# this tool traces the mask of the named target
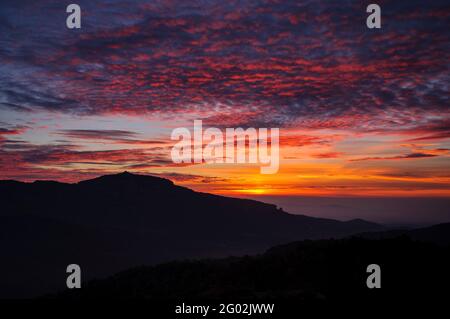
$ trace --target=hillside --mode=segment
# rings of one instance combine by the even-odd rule
[[[238,199],[197,192],[174,184],[169,180],[151,176],[137,175],[126,173],[103,176],[74,184],[69,184],[47,181],[24,183],[13,181],[0,181],[0,199],[3,205],[0,215],[0,248],[6,261],[3,266],[5,275],[0,280],[0,296],[27,296],[45,293],[65,287],[65,268],[68,264],[77,263],[82,267],[85,280],[104,276],[138,265],[151,264],[183,258],[216,257],[259,253],[272,246],[304,239],[336,238],[362,232],[381,230],[382,226],[360,220],[345,222],[288,214],[275,206],[251,200]]]
[[[363,304],[381,306],[387,303],[395,303],[398,307],[401,301],[409,303],[414,301],[438,303],[446,295],[441,293],[450,283],[450,276],[448,272],[450,265],[450,247],[412,240],[405,237],[375,240],[352,237],[347,239],[333,240],[303,241],[275,247],[261,255],[221,259],[175,262],[149,267],[139,267],[120,273],[105,280],[93,281],[78,290],[67,290],[50,298],[91,300],[100,298],[143,299],[151,301],[160,300],[181,300],[209,302],[224,301],[240,302],[249,301],[254,302],[275,301],[297,313],[306,306],[321,304],[339,304],[345,308]],[[367,272],[365,267],[375,262],[381,266],[381,289],[368,289],[366,285]]]

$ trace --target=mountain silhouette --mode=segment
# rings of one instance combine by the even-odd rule
[[[105,276],[135,266],[188,258],[219,257],[259,253],[272,246],[304,239],[339,238],[357,233],[382,230],[382,226],[361,220],[345,222],[289,214],[273,205],[251,200],[233,198],[198,192],[176,185],[168,179],[125,172],[118,174],[104,176],[72,184],[49,181],[38,181],[31,183],[12,181],[0,181],[0,199],[3,207],[0,214],[0,248],[2,252],[2,276],[0,280],[0,297],[21,297],[32,296],[54,291],[65,287],[66,266],[73,263],[79,264],[83,272],[83,280]]]
[[[257,302],[276,301],[279,311],[296,313],[310,306],[317,311],[319,305],[338,304],[346,308],[353,308],[358,305],[383,307],[390,303],[398,307],[400,302],[409,305],[413,302],[436,304],[447,301],[447,294],[436,287],[444,289],[450,284],[450,245],[434,245],[434,235],[423,240],[413,240],[409,237],[414,235],[414,231],[393,238],[369,239],[358,236],[344,239],[308,240],[273,247],[261,255],[171,262],[153,266],[137,267],[117,274],[106,279],[88,282],[83,289],[68,290],[48,297],[57,299],[96,300],[103,298],[117,298],[165,301],[176,300],[188,300],[192,303],[231,300],[235,302]],[[381,289],[368,289],[366,285],[367,266],[376,262],[381,268]],[[419,233],[439,233],[438,228],[419,229]],[[450,223],[438,227],[449,230]]]
[[[386,239],[395,238],[400,236],[404,236],[416,241],[432,243],[443,246],[450,246],[450,223],[444,223],[422,228],[408,230],[410,229],[395,229],[377,232],[370,232],[366,233],[358,234],[358,237],[369,239]]]

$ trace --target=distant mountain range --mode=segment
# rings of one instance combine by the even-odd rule
[[[305,239],[339,238],[358,233],[384,230],[381,225],[361,220],[354,220],[346,222],[289,214],[273,205],[251,200],[238,199],[198,192],[175,185],[167,179],[124,172],[120,174],[103,176],[73,184],[68,184],[51,181],[37,181],[33,183],[25,183],[14,181],[0,181],[0,200],[2,207],[0,215],[0,250],[2,254],[0,285],[0,297],[27,297],[55,291],[65,287],[66,266],[73,263],[80,264],[84,280],[103,277],[128,268],[186,258],[217,257],[260,253],[272,246]]]
[[[426,242],[436,244],[442,246],[450,246],[450,223],[443,223],[428,227],[409,230],[407,229],[398,229],[388,230],[377,232],[370,232],[366,233],[358,234],[358,237],[369,239],[388,239],[400,237],[404,236],[411,239],[415,241]]]

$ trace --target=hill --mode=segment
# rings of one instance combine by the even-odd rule
[[[407,229],[395,229],[383,231],[375,232],[371,232],[359,234],[356,236],[368,239],[384,239],[395,238],[401,236],[405,236],[413,240],[418,241],[433,243],[438,245],[442,245],[446,246],[450,245],[450,223],[443,223],[428,227],[409,230]]]
[[[345,222],[289,214],[273,205],[251,200],[238,199],[197,192],[174,184],[169,180],[153,176],[137,175],[125,172],[120,174],[103,176],[73,184],[44,181],[25,183],[14,181],[0,181],[0,200],[3,207],[0,214],[0,247],[2,254],[4,276],[0,280],[0,297],[18,297],[31,296],[53,291],[64,287],[66,275],[65,270],[68,264],[76,263],[82,267],[84,279],[99,278],[135,266],[185,258],[218,257],[259,253],[272,246],[304,239],[338,238],[357,233],[382,230],[380,225],[360,220]]]
[[[210,260],[203,260],[175,262],[148,267],[139,267],[120,273],[105,280],[98,280],[90,282],[81,289],[67,290],[50,298],[88,300],[107,298],[122,299],[136,299],[152,301],[185,301],[189,303],[202,302],[221,302],[225,301],[259,303],[269,301],[274,302],[284,309],[300,313],[308,306],[313,306],[317,312],[319,304],[338,304],[347,309],[353,309],[357,306],[384,307],[388,302],[397,306],[417,301],[423,305],[427,302],[437,303],[444,300],[447,295],[444,291],[450,283],[449,266],[450,247],[412,240],[405,236],[396,238],[373,240],[355,237],[336,240],[303,241],[275,247],[261,255]],[[381,266],[381,289],[368,289],[366,285],[367,274],[366,269],[372,262]]]

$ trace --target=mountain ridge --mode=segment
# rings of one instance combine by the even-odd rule
[[[260,254],[250,256],[215,259],[184,260],[156,265],[132,268],[104,279],[87,282],[82,290],[67,290],[44,297],[61,299],[94,300],[100,298],[128,298],[140,300],[198,300],[202,301],[219,299],[236,301],[247,300],[263,302],[267,300],[292,301],[294,307],[324,305],[335,302],[347,303],[364,302],[370,305],[401,300],[409,303],[413,300],[421,303],[425,300],[436,302],[438,298],[446,299],[434,286],[437,281],[443,288],[450,283],[450,277],[447,270],[450,265],[450,222],[429,227],[425,227],[386,237],[366,238],[362,234],[341,239],[305,240],[272,247]],[[380,265],[383,272],[381,293],[367,288],[364,283],[367,276],[366,267],[374,262]],[[417,238],[417,233],[428,234],[428,237]]]
[[[33,295],[48,292],[65,284],[65,268],[68,264],[77,263],[83,266],[85,278],[101,278],[118,271],[142,264],[152,264],[183,258],[221,257],[259,253],[272,246],[298,240],[309,239],[338,238],[362,232],[382,230],[382,226],[374,223],[358,221],[343,222],[287,213],[273,205],[247,199],[240,199],[199,192],[176,185],[172,181],[159,177],[126,173],[106,175],[72,184],[48,181],[28,183],[8,181],[0,181],[0,199],[4,208],[0,214],[0,249],[5,252],[5,260],[11,261],[5,265],[7,276],[0,278],[0,297],[8,294],[2,287],[10,287],[8,291],[14,291],[13,295]],[[26,288],[21,287],[41,280],[49,277],[48,283]],[[28,272],[26,266],[32,264],[38,269],[33,273]]]

